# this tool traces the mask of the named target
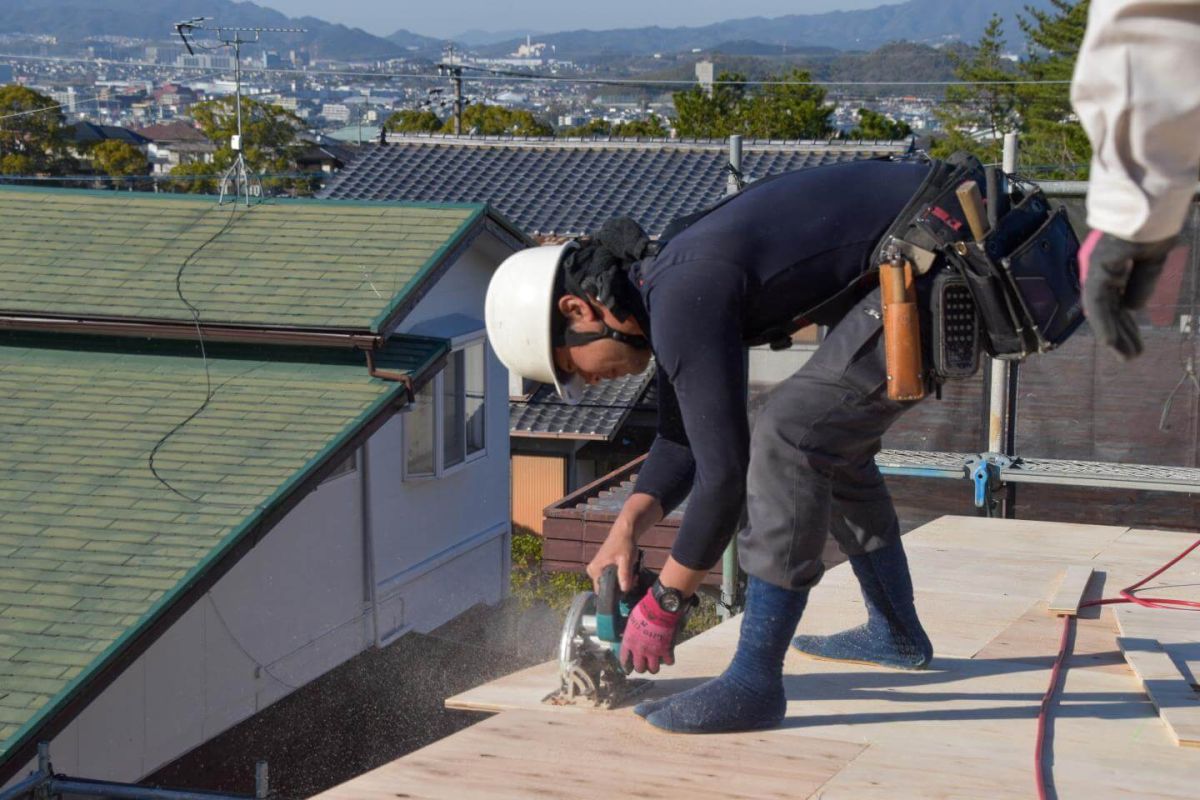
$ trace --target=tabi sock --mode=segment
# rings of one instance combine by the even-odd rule
[[[932,657],[932,645],[918,618],[913,600],[912,582],[903,546],[898,542],[865,555],[850,556],[849,562],[860,584],[868,615],[867,624],[831,635],[799,635],[793,641],[793,647],[804,654],[821,659],[856,662],[903,669],[921,669],[928,665]]]
[[[748,584],[738,646],[732,662],[722,675],[696,687],[664,699],[640,704],[634,711],[656,727],[677,733],[712,733],[752,730],[774,727],[782,721],[787,706],[781,671],[787,647],[805,607],[809,591],[791,591],[752,577]]]

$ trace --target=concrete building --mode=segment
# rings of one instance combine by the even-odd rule
[[[49,742],[56,772],[94,779],[134,782],[361,652],[440,626],[476,604],[496,603],[506,593],[510,528],[506,373],[484,339],[483,299],[494,266],[528,240],[481,206],[374,204],[277,200],[248,208],[218,206],[211,198],[5,188],[0,193],[7,237],[25,242],[0,254],[6,332],[0,339],[0,391],[6,397],[0,431],[0,553],[0,787],[28,772],[35,743]],[[175,279],[186,268],[180,283],[198,318],[175,295]],[[204,359],[195,345],[196,326],[205,332]],[[108,243],[119,239],[122,258],[113,258]]]

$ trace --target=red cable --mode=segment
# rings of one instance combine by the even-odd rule
[[[1061,674],[1070,655],[1070,635],[1074,615],[1062,615],[1063,625],[1058,654],[1052,669],[1049,686],[1043,697],[1038,715],[1035,751],[1035,781],[1039,800],[1047,800],[1047,789],[1045,759],[1045,736],[1048,719]],[[1200,610],[1200,602],[1172,598],[1140,597],[1134,594],[1136,590],[1171,568],[1200,546],[1200,538],[1181,553],[1147,576],[1120,591],[1118,597],[1093,600],[1081,603],[1079,608],[1116,604],[1131,603],[1146,607],[1179,610]]]
[[[1048,713],[1058,685],[1061,671],[1067,657],[1072,616],[1064,616],[1058,656],[1053,665],[1049,687],[1043,697],[1039,713],[1036,744],[1035,749],[1035,761],[1036,781],[1039,800],[1046,800],[1046,782],[1044,772],[1045,768],[1043,754]]]

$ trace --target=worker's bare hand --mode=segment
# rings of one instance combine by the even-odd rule
[[[632,530],[620,525],[614,525],[596,555],[587,566],[587,573],[592,580],[595,591],[599,593],[599,578],[607,566],[616,564],[618,573],[618,581],[622,592],[631,591],[635,585],[633,572],[637,559],[637,546]]]

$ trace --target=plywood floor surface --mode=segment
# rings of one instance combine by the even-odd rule
[[[541,701],[555,686],[555,664],[537,665],[450,699],[450,707],[501,713],[446,739],[318,796],[330,800],[385,798],[676,798],[1026,798],[1034,796],[1033,759],[1037,713],[1058,643],[1061,622],[1045,611],[1066,566],[1088,566],[1096,571],[1085,598],[1112,596],[1195,541],[1195,535],[1098,526],[945,517],[905,536],[920,612],[938,654],[929,670],[908,672],[809,660],[792,651],[785,662],[788,714],[782,727],[767,733],[685,736],[660,733],[625,709],[604,711],[546,705]],[[1118,648],[1114,607],[1082,609],[1076,627],[1074,654],[1056,705],[1051,733],[1054,787],[1061,798],[1189,798],[1200,796],[1200,749],[1177,747]],[[729,661],[739,635],[736,618],[679,646],[676,665],[655,677],[643,697],[665,696],[718,674]],[[814,590],[799,630],[822,634],[858,624],[865,616],[850,567],[838,566]],[[1148,584],[1145,593],[1200,599],[1199,554]],[[1183,646],[1200,627],[1200,615],[1170,612],[1167,648]],[[1194,649],[1174,650],[1178,662],[1193,668]]]

